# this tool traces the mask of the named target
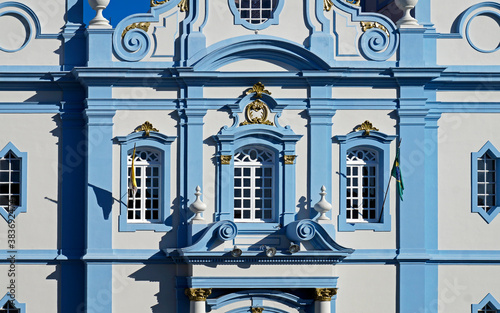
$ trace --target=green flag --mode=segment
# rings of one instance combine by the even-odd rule
[[[404,189],[403,180],[400,167],[399,157],[400,151],[399,147],[398,145],[396,156],[391,173],[392,176],[396,179],[397,187],[397,193],[398,193],[401,200],[403,200],[403,193]]]

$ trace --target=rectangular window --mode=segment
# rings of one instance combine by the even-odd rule
[[[21,159],[17,157],[10,150],[4,157],[0,159],[0,205],[8,211],[10,206],[15,207],[13,208],[20,206],[21,186]]]
[[[491,157],[487,152],[477,159],[477,205],[481,208],[487,213],[495,206],[496,202],[496,197],[495,193],[496,189],[496,163],[495,159]]]
[[[235,0],[236,6],[240,12],[240,17],[248,22],[252,24],[259,24],[263,23],[272,17],[272,11],[276,8],[278,0]]]
[[[127,218],[128,222],[137,223],[159,222],[161,218],[160,216],[161,174],[160,153],[155,151],[142,148],[136,151],[134,165],[137,190],[135,191],[130,187],[128,191],[128,197]],[[132,153],[128,158],[128,180],[131,181],[132,165]]]
[[[377,163],[377,155],[376,151],[364,149],[358,150],[350,150],[347,155],[346,180],[346,218],[347,222],[377,222],[379,218],[377,204],[378,204]]]

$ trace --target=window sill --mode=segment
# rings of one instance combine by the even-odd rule
[[[129,223],[120,221],[119,226],[119,232],[125,232],[144,231],[165,232],[171,231],[173,227],[158,223]]]

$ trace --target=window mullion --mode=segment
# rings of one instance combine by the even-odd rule
[[[251,176],[250,185],[250,190],[251,190],[250,194],[251,200],[250,198],[251,203],[250,208],[251,206],[251,220],[254,221],[256,220],[255,215],[255,203],[256,199],[255,195],[256,191],[256,180],[255,173],[256,167],[254,166],[250,166],[250,172]]]

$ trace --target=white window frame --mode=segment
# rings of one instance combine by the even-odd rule
[[[136,173],[136,179],[138,188],[135,198],[132,191],[129,187],[128,193],[127,212],[127,219],[128,223],[157,223],[161,221],[162,189],[162,154],[159,150],[148,147],[138,147],[136,151],[135,161],[134,165]],[[150,201],[154,203],[155,198],[147,198],[147,189],[156,190],[157,200],[156,208],[150,208],[146,204]],[[130,180],[133,151],[128,153],[127,162],[127,176],[129,182]],[[148,158],[152,155],[156,154],[156,160],[145,160],[141,158],[141,154],[148,153]],[[140,218],[136,219],[129,216],[131,211],[134,212],[140,212]],[[146,218],[146,214],[149,209],[151,210],[151,218]],[[152,180],[152,186],[148,186],[146,183],[148,179]],[[151,168],[151,176],[147,176],[147,169]],[[157,211],[157,219],[153,218],[153,211]],[[139,201],[140,207],[139,208],[135,207],[136,202]],[[157,186],[154,186],[154,178],[157,182]],[[130,205],[132,201],[133,206],[131,209]],[[156,168],[157,175],[154,174]]]
[[[378,183],[379,177],[379,156],[378,151],[363,147],[355,147],[347,151],[346,158],[346,174],[347,178],[346,189],[346,221],[349,223],[371,223],[378,222],[380,218],[380,204],[379,206],[380,187]],[[366,158],[366,152],[374,154],[374,160],[359,159],[357,156],[355,160],[350,159],[349,155],[355,152],[356,154],[362,152]],[[365,200],[375,202],[374,210],[371,208],[365,208],[363,204]],[[363,174],[363,168],[368,168],[369,172],[371,167],[375,169],[373,176],[369,173],[367,178]],[[376,215],[373,217],[365,217],[365,212],[374,211]],[[356,200],[358,204],[357,208],[358,214],[357,213],[358,218],[353,217],[356,210],[353,205]],[[367,189],[368,197],[366,200],[362,193],[366,187]],[[375,189],[374,196],[370,198],[369,193],[371,188]],[[365,187],[363,183],[364,179],[368,179],[368,186]],[[371,187],[371,179],[375,179],[375,185]],[[357,197],[353,196],[353,191],[357,188]],[[357,179],[357,186],[353,186],[354,179]],[[348,202],[351,202],[351,207],[347,206]],[[357,171],[357,175],[353,174]]]
[[[245,147],[235,152],[234,169],[235,174],[234,179],[242,179],[241,186],[234,186],[234,192],[239,189],[241,192],[241,197],[235,197],[235,204],[238,199],[241,203],[240,207],[234,207],[235,212],[234,221],[237,222],[249,222],[253,223],[258,222],[274,222],[276,219],[275,209],[276,211],[275,198],[275,169],[274,154],[272,151],[259,147]],[[263,175],[266,168],[271,168],[271,187],[257,187],[256,182],[258,178],[256,175],[256,170],[260,168],[262,169]],[[245,153],[246,155],[241,161],[237,157],[246,151],[263,151],[257,154],[257,159],[263,153],[268,154],[268,160],[266,161],[251,160],[249,154]],[[264,201],[269,200],[271,201],[271,208],[264,208],[267,210],[262,210],[263,214],[261,218],[256,218],[256,213],[260,208],[255,207],[258,200]],[[244,218],[243,211],[250,209],[250,218]],[[245,200],[250,200],[250,208],[245,208],[243,204]],[[243,179],[250,179],[250,186],[244,186]],[[265,218],[264,211],[271,211],[271,218]],[[265,197],[264,193],[266,189],[271,191],[271,197]],[[250,190],[250,196],[245,197],[244,192],[245,188]],[[241,218],[236,218],[236,210],[241,210]],[[245,169],[249,169],[250,173],[249,177],[244,175]],[[256,194],[257,190],[262,190],[262,196],[258,197]],[[236,176],[236,170],[241,169],[241,176]],[[264,179],[268,176],[259,176]]]

